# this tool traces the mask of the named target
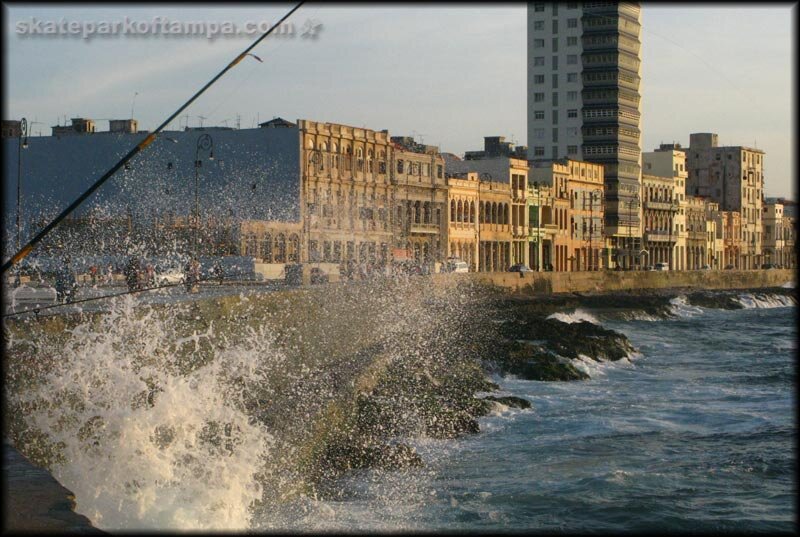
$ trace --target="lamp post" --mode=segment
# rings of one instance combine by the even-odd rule
[[[195,182],[195,222],[194,245],[194,255],[196,260],[199,259],[199,244],[198,237],[200,224],[199,201],[199,170],[202,165],[199,155],[201,151],[209,151],[208,160],[214,160],[213,151],[213,138],[207,133],[198,137],[196,146],[195,163],[195,172],[194,176]]]
[[[594,256],[591,255],[593,235],[593,210],[595,197],[602,202],[602,197],[603,191],[599,189],[595,189],[589,192],[590,220],[588,228],[587,251],[587,267],[589,271],[593,270],[593,264],[592,260]],[[594,267],[594,271],[600,268],[598,267]]]
[[[629,214],[630,218],[628,224],[628,233],[629,237],[628,244],[628,250],[630,258],[630,269],[633,270],[633,255],[632,232],[632,225],[631,221],[633,216],[633,210],[634,204],[638,204],[639,200],[639,194],[637,193],[628,201],[629,207]]]
[[[479,256],[478,271],[481,272],[481,266],[483,259],[483,253],[481,247],[480,233],[481,227],[481,217],[486,211],[481,211],[480,206],[480,196],[482,181],[483,178],[485,178],[492,182],[493,178],[491,174],[487,172],[479,173],[478,180],[478,204],[479,208],[478,235],[478,248]]]
[[[21,241],[21,177],[22,163],[21,159],[22,149],[28,147],[28,124],[26,118],[23,117],[20,122],[20,132],[18,138],[18,171],[16,209],[16,248],[19,252]]]

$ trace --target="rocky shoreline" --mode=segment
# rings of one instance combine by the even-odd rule
[[[531,406],[527,399],[491,394],[500,388],[489,380],[489,375],[512,375],[518,378],[537,381],[576,381],[589,379],[588,375],[573,365],[572,360],[582,357],[600,361],[615,361],[632,356],[637,351],[625,335],[590,322],[565,322],[549,316],[566,310],[582,308],[601,312],[610,318],[626,318],[632,311],[663,319],[674,318],[673,302],[676,297],[684,297],[687,304],[706,308],[739,309],[746,307],[737,299],[742,293],[796,297],[793,288],[770,289],[713,291],[691,289],[652,290],[603,294],[568,294],[532,297],[482,291],[478,301],[482,306],[482,313],[464,322],[465,340],[433,364],[426,360],[390,364],[374,390],[359,395],[350,424],[332,439],[317,462],[321,470],[315,476],[316,492],[324,496],[336,496],[335,479],[348,471],[368,468],[398,470],[419,468],[425,463],[404,438],[420,437],[439,438],[457,438],[481,432],[477,419],[490,413],[496,405],[525,409]]]

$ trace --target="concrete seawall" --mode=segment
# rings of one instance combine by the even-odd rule
[[[773,270],[734,271],[712,271],[708,270],[672,272],[646,271],[619,272],[615,271],[583,272],[515,273],[475,273],[467,275],[455,275],[459,277],[468,277],[474,281],[491,285],[521,294],[540,294],[576,292],[585,293],[599,293],[645,289],[694,288],[692,289],[740,289],[776,287],[795,280],[796,274],[793,270]],[[454,275],[434,275],[435,280],[450,278]]]
[[[3,446],[4,515],[3,530],[11,532],[59,532],[98,535],[106,533],[94,527],[86,517],[74,512],[75,502],[74,495],[55,480],[49,472],[34,465],[17,451],[8,441],[4,439]]]

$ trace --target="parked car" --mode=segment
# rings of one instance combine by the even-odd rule
[[[527,265],[523,264],[516,264],[509,267],[508,272],[516,272],[520,273],[533,272]]]
[[[444,272],[459,273],[465,273],[469,272],[469,265],[465,262],[457,258],[449,258],[446,263],[444,267]]]
[[[731,270],[735,269],[734,265],[733,264],[729,264],[724,267],[725,270]]]
[[[312,285],[319,284],[324,284],[329,283],[329,276],[325,273],[318,267],[312,267],[310,271],[310,282]]]
[[[706,264],[701,267],[701,270],[710,270],[710,266]]]
[[[764,263],[766,264],[762,264],[761,269],[775,269],[776,267],[776,265],[771,263]]]
[[[669,269],[669,264],[665,262],[660,262],[655,264],[654,269],[654,270],[659,271],[668,271]]]

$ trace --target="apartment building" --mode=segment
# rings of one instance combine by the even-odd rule
[[[686,204],[685,200],[687,175],[685,152],[679,144],[672,144],[661,144],[655,151],[642,153],[643,171],[642,200],[644,198],[644,229],[645,249],[651,251],[656,250],[659,257],[666,246],[668,255],[661,262],[668,262],[671,270],[686,270]],[[665,220],[669,220],[668,227],[664,228]],[[656,258],[651,254],[651,261]]]
[[[641,251],[641,205],[639,197],[641,181],[640,121],[641,117],[641,12],[638,2],[576,2],[556,3],[534,2],[528,6],[528,156],[532,163],[567,158],[605,165],[605,231],[612,249],[611,264],[629,267],[638,264]]]
[[[754,269],[760,266],[762,250],[762,208],[764,177],[764,152],[758,149],[742,146],[719,146],[718,135],[714,133],[692,133],[690,139],[686,164],[688,170],[687,187],[687,195],[707,197],[720,204],[720,209],[724,211],[736,211],[741,213],[742,259],[739,265],[742,269]]]

